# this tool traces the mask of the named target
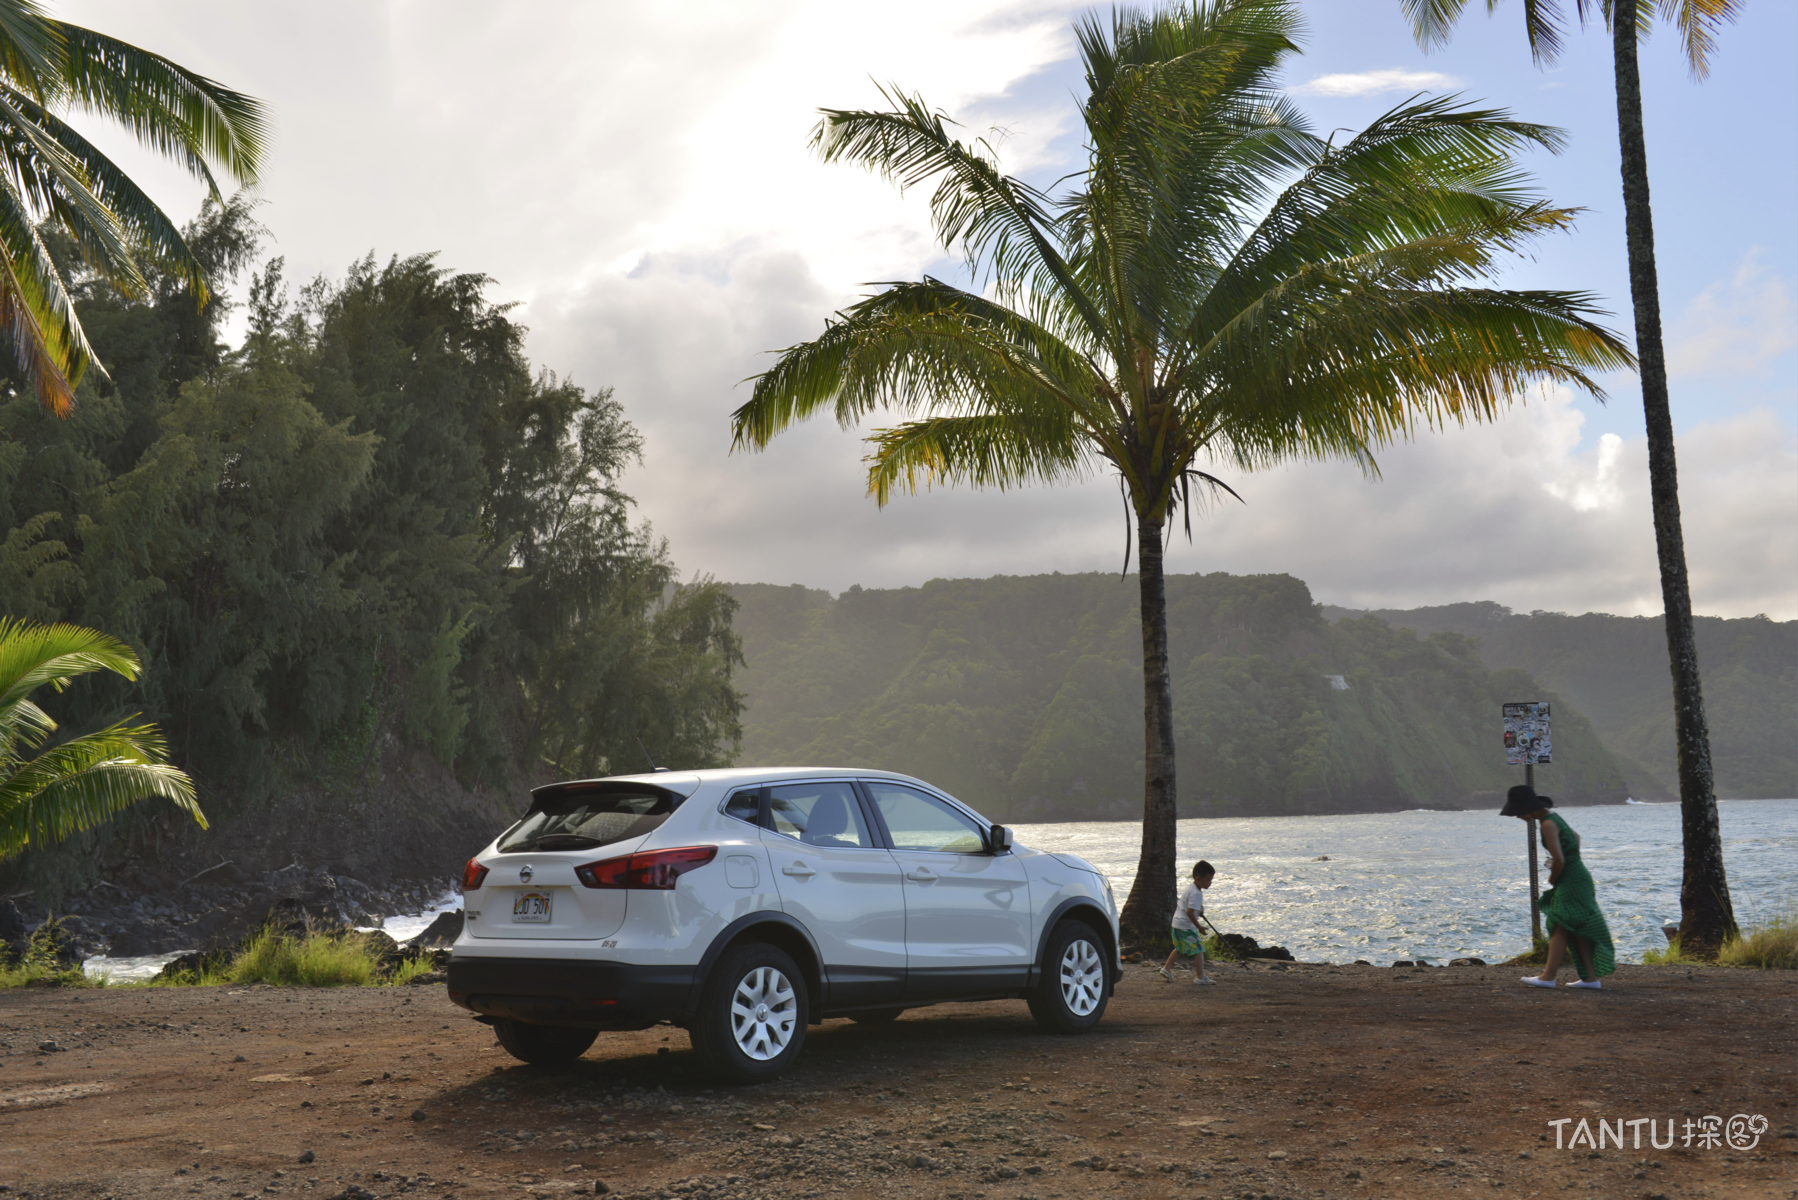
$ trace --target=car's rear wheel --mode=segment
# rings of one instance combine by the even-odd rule
[[[511,1020],[499,1020],[494,1023],[495,1033],[502,1047],[515,1058],[535,1065],[557,1065],[578,1059],[596,1041],[596,1030],[535,1025]]]
[[[906,1011],[903,1007],[882,1009],[857,1012],[848,1014],[851,1020],[859,1024],[888,1024],[894,1021]]]
[[[1075,1034],[1089,1030],[1101,1020],[1108,1002],[1105,952],[1103,940],[1086,923],[1069,919],[1056,926],[1046,944],[1041,981],[1028,998],[1029,1009],[1040,1026],[1055,1032]]]
[[[791,957],[773,945],[748,942],[725,951],[707,979],[701,1003],[688,1032],[696,1049],[709,1068],[724,1079],[742,1082],[761,1082],[779,1076],[796,1060],[805,1038],[809,1016],[809,1000],[804,979]]]

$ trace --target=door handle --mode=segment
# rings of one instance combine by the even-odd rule
[[[781,867],[782,873],[789,876],[801,878],[808,878],[816,874],[815,870],[807,866],[801,861]]]
[[[936,874],[923,867],[918,867],[907,873],[907,878],[920,883],[933,881],[939,878]]]

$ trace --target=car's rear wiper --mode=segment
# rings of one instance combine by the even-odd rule
[[[568,833],[553,833],[544,835],[535,840],[533,848],[539,851],[590,849],[605,844],[602,840],[584,835]]]

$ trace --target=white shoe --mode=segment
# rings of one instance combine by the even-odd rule
[[[1567,986],[1571,988],[1594,990],[1599,990],[1602,986],[1599,980],[1595,979],[1588,981],[1583,980],[1571,983]]]
[[[1530,976],[1522,977],[1522,982],[1531,986],[1547,988],[1555,988],[1557,985],[1555,980],[1544,980],[1538,977]]]
[[[1194,985],[1215,985],[1216,980],[1209,975],[1196,977],[1193,981]]]
[[[1164,981],[1173,982],[1173,976],[1165,966],[1161,966],[1157,968],[1157,973]]]

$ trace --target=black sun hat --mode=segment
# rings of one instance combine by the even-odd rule
[[[1554,807],[1550,797],[1538,795],[1529,784],[1520,784],[1510,788],[1504,805],[1500,811],[1500,816],[1517,817],[1540,810]]]

